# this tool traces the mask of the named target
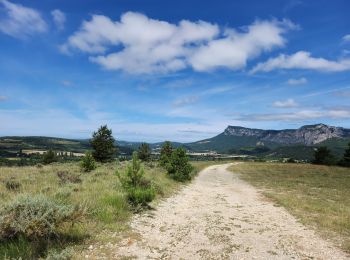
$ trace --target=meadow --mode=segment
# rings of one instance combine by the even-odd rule
[[[132,214],[134,209],[130,207],[115,172],[125,170],[126,162],[116,163],[99,164],[96,170],[88,173],[82,173],[78,163],[57,163],[46,165],[19,167],[0,167],[0,208],[13,200],[19,195],[27,194],[29,195],[42,194],[47,197],[62,204],[73,205],[78,205],[84,209],[85,213],[83,218],[78,225],[62,230],[59,237],[53,239],[52,243],[48,245],[47,251],[58,252],[65,248],[70,248],[74,251],[79,251],[85,244],[90,243],[104,232],[112,231],[117,232],[127,231],[128,227],[127,222]],[[145,166],[145,175],[152,183],[156,189],[158,199],[170,195],[181,185],[167,176],[164,169],[159,167],[154,163],[147,163]],[[37,248],[34,248],[28,241],[20,239],[0,244],[0,258],[17,258],[21,257],[25,259],[37,257]],[[47,252],[42,253],[45,256]]]
[[[283,163],[265,163],[251,162],[249,163],[243,163],[230,167],[230,170],[239,174],[241,178],[249,182],[262,191],[265,196],[274,201],[277,205],[285,207],[288,211],[299,219],[304,224],[316,230],[322,236],[326,239],[330,239],[334,241],[336,245],[350,253],[350,169],[336,166],[327,166],[307,164]]]

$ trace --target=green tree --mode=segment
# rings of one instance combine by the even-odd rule
[[[350,167],[350,143],[349,141],[348,148],[345,150],[343,158],[340,163],[343,166]]]
[[[137,152],[133,152],[131,164],[128,164],[126,168],[125,173],[126,174],[122,175],[118,172],[117,171],[117,175],[121,183],[124,188],[133,187],[139,186],[141,183],[144,176],[144,169],[141,164],[141,162],[138,158]]]
[[[139,146],[138,153],[138,158],[143,161],[149,161],[151,157],[151,150],[149,144],[145,143],[143,143]]]
[[[335,158],[332,153],[330,149],[329,150],[326,146],[322,146],[322,147],[317,148],[314,153],[314,159],[313,163],[318,164],[327,165],[331,165],[335,164]]]
[[[93,153],[92,154],[95,160],[101,162],[107,162],[113,159],[116,153],[115,140],[112,135],[112,130],[108,129],[107,125],[106,125],[99,127],[98,131],[93,133],[92,138],[90,141],[91,145],[93,149]]]
[[[57,161],[57,157],[55,152],[54,151],[50,149],[50,150],[44,153],[43,158],[43,164],[49,164]]]
[[[83,171],[88,172],[92,171],[92,170],[96,169],[96,163],[91,153],[92,152],[86,152],[84,157],[82,159],[80,165]]]
[[[138,159],[137,152],[134,151],[131,164],[128,164],[123,175],[117,171],[117,175],[123,187],[126,192],[129,202],[134,206],[140,205],[145,206],[154,199],[156,194],[155,190],[151,184],[151,182],[144,177],[144,169],[142,165],[140,160]]]
[[[173,151],[171,155],[170,160],[170,161],[167,166],[167,170],[169,175],[174,179],[178,181],[186,181],[191,179],[192,177],[191,173],[192,173],[193,168],[189,161],[188,157],[184,148],[178,148],[174,150]]]
[[[160,153],[160,165],[164,167],[166,167],[169,162],[170,162],[170,158],[173,151],[173,149],[172,145],[170,141],[165,141],[162,146]]]

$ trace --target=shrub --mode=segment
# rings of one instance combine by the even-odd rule
[[[138,158],[136,152],[133,152],[132,163],[127,165],[126,169],[124,174],[117,173],[119,179],[123,187],[127,194],[128,201],[134,206],[140,205],[145,206],[154,199],[156,194],[155,190],[152,186],[150,181],[144,178],[144,169],[141,164],[141,162]]]
[[[80,164],[81,168],[84,172],[89,172],[95,169],[96,169],[96,164],[94,159],[91,153],[89,152],[88,151],[82,159]]]
[[[107,125],[100,127],[97,132],[94,132],[91,140],[90,141],[91,145],[93,149],[93,153],[92,154],[95,160],[101,162],[107,162],[112,160],[115,155],[116,151],[116,149],[114,145],[115,141],[115,140],[112,135],[112,130],[108,129]]]
[[[138,205],[145,206],[154,199],[156,195],[155,193],[155,189],[152,187],[129,187],[127,190],[127,196],[128,200],[132,205],[136,206]]]
[[[173,150],[173,148],[171,144],[171,142],[167,141],[166,140],[162,146],[160,153],[160,165],[164,167],[170,162],[170,158]]]
[[[7,190],[14,191],[16,191],[20,189],[21,185],[21,183],[15,180],[11,179],[10,180],[6,180],[5,183],[5,187],[6,185]]]
[[[60,228],[65,224],[69,224],[73,225],[79,221],[83,214],[82,210],[76,207],[59,204],[42,195],[37,195],[33,196],[29,195],[20,195],[13,201],[0,210],[0,240],[6,241],[13,238],[22,237],[31,240],[31,241],[36,240],[36,241],[46,239],[53,235],[58,234]]]
[[[43,164],[49,164],[57,161],[56,153],[50,149],[50,150],[45,153],[44,152],[43,159]]]
[[[314,158],[313,163],[315,164],[330,165],[334,165],[336,162],[336,160],[332,153],[326,146],[322,146],[315,150],[314,154]]]
[[[191,172],[192,174],[193,169],[192,165],[189,162],[189,161],[188,157],[184,148],[176,148],[172,153],[170,159],[170,161],[167,166],[167,170],[169,175],[174,179],[178,181],[186,181],[191,179],[192,177]]]
[[[138,158],[143,161],[149,161],[151,157],[151,150],[149,144],[145,143],[143,143],[139,146],[138,151]]]
[[[82,182],[81,178],[77,175],[71,173],[67,171],[59,171],[58,170],[57,175],[60,181],[60,184],[73,183],[80,183]]]
[[[144,169],[141,164],[140,160],[139,160],[136,152],[134,152],[132,158],[132,163],[127,165],[126,169],[124,174],[119,174],[121,173],[117,172],[118,177],[121,183],[124,188],[135,187],[140,186],[141,182],[144,177]]]

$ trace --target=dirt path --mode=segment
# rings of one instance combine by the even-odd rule
[[[275,206],[260,195],[254,187],[239,179],[238,175],[227,171],[228,164],[209,167],[201,172],[193,182],[176,195],[160,203],[156,210],[139,215],[134,217],[131,224],[134,234],[117,245],[105,246],[112,250],[107,258],[112,257],[116,259],[126,258],[149,259],[338,259],[348,259],[344,253],[319,237],[313,232],[297,222],[285,209]],[[91,258],[103,258],[96,255]]]

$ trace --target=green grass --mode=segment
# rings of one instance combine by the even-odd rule
[[[63,249],[71,246],[77,255],[85,245],[96,242],[109,232],[127,232],[129,228],[128,224],[132,211],[124,192],[115,173],[118,167],[118,171],[124,171],[126,162],[118,163],[99,164],[96,170],[88,173],[82,173],[78,163],[57,163],[40,167],[33,166],[19,167],[0,167],[0,208],[20,194],[42,194],[50,198],[63,203],[74,205],[82,205],[86,210],[86,214],[81,224],[63,234],[62,238],[49,245],[49,250]],[[160,198],[169,196],[180,187],[180,184],[169,178],[163,169],[159,167],[154,163],[149,163],[145,165],[145,176],[153,183],[156,188],[156,198]],[[32,245],[25,240],[20,239],[12,242],[0,243],[0,259],[9,258],[17,258],[21,257],[26,260],[31,253],[35,252]],[[56,173],[64,171],[75,176],[81,179],[79,182],[61,181]],[[21,183],[18,189],[8,189],[5,184],[9,182]]]
[[[249,182],[255,186],[263,189],[265,195],[280,205],[284,207],[297,217],[301,222],[318,230],[320,234],[326,238],[331,238],[346,251],[350,253],[350,169],[346,168],[314,165],[308,164],[289,164],[267,163],[243,163],[230,167],[233,172],[240,174],[241,178]]]

